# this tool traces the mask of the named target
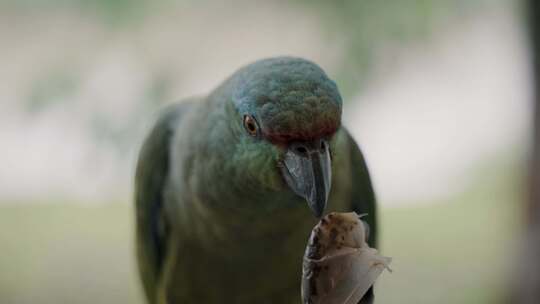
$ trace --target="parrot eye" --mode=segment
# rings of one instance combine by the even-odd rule
[[[246,131],[252,136],[257,136],[258,132],[258,127],[257,123],[253,117],[249,115],[244,115],[244,120],[243,120]]]

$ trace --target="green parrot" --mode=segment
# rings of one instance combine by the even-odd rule
[[[374,248],[377,234],[375,197],[364,157],[349,133],[341,124],[342,100],[336,84],[315,63],[299,58],[280,57],[261,60],[241,68],[205,97],[189,99],[166,107],[141,148],[135,175],[136,238],[138,265],[148,303],[153,304],[202,303],[301,303],[300,289],[303,253],[312,228],[326,210],[345,212],[367,213],[366,220],[370,228],[368,244]],[[359,303],[373,303],[373,293],[371,289]]]

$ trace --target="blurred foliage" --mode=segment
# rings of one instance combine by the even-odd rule
[[[34,81],[31,88],[29,88],[29,94],[25,103],[29,112],[37,112],[59,102],[65,101],[69,98],[71,94],[75,92],[79,83],[77,76],[72,70],[64,69],[56,69],[52,70],[41,71]]]
[[[518,1],[504,0],[409,0],[404,1],[350,0],[329,1],[319,0],[306,0],[290,1],[274,0],[285,9],[291,6],[295,6],[308,13],[319,17],[327,29],[325,33],[328,43],[343,43],[335,40],[346,36],[344,53],[339,67],[337,80],[344,96],[348,97],[356,93],[363,86],[378,53],[384,45],[401,49],[415,39],[427,39],[434,30],[457,18],[465,18],[476,11],[506,3],[513,3]],[[203,7],[209,10],[214,10],[225,4],[221,1],[127,0],[0,0],[0,8],[4,9],[37,11],[63,9],[78,11],[87,14],[92,14],[101,18],[110,26],[131,27],[144,21],[147,16],[171,9],[188,9],[196,7]],[[236,0],[228,4],[237,7],[240,15],[242,6],[252,2],[243,0]]]
[[[40,11],[47,10],[52,11],[60,9],[64,9],[77,11],[94,14],[103,17],[103,19],[112,25],[138,20],[145,15],[153,4],[160,1],[138,0],[94,0],[90,1],[84,0],[0,0],[0,8],[12,10]]]
[[[378,287],[381,303],[497,303],[504,295],[511,281],[510,271],[515,264],[515,256],[520,233],[523,225],[520,202],[523,201],[525,177],[521,170],[523,163],[505,162],[499,159],[495,162],[488,162],[476,171],[477,176],[465,192],[457,195],[450,200],[424,206],[383,210],[381,218],[382,236],[382,248],[385,254],[393,257],[392,267],[396,271],[381,277]]]
[[[111,204],[97,207],[72,206],[62,204],[18,205],[0,207],[0,235],[4,258],[0,259],[0,303],[20,304],[31,303],[141,303],[138,288],[138,278],[135,272],[131,236],[131,214],[128,205]]]
[[[342,91],[345,96],[357,93],[364,85],[374,62],[378,59],[378,52],[384,49],[393,49],[397,51],[420,39],[428,39],[434,30],[449,24],[457,18],[463,19],[471,16],[471,14],[487,7],[496,7],[502,3],[510,2],[503,0],[430,0],[384,1],[370,0],[357,1],[353,0],[328,1],[320,0],[312,1],[304,0],[299,2],[307,9],[320,16],[327,27],[328,40],[331,42],[334,37],[346,37],[344,53],[337,80]],[[337,31],[341,35],[334,35]],[[392,55],[391,51],[386,55]]]

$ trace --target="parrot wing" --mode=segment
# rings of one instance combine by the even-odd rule
[[[138,261],[145,292],[150,299],[156,295],[156,284],[162,270],[163,264],[167,250],[167,243],[170,227],[164,208],[164,199],[163,195],[169,168],[169,154],[171,142],[176,126],[184,114],[192,108],[193,102],[181,102],[165,108],[150,133],[145,140],[140,152],[135,175],[135,200],[137,228],[136,232],[137,254]]]
[[[351,190],[351,209],[359,214],[367,214],[363,219],[369,224],[368,239],[368,243],[372,248],[376,248],[377,226],[376,200],[368,168],[363,155],[357,144],[348,131],[345,131],[349,148],[349,153],[351,168],[351,181],[353,186]]]
[[[377,248],[377,221],[376,200],[368,168],[366,162],[362,153],[355,141],[347,130],[345,130],[347,135],[351,168],[352,193],[351,194],[351,209],[358,214],[368,214],[363,218],[369,225],[366,230],[368,237],[368,243],[370,247]],[[359,303],[364,304],[373,303],[373,287],[371,287]]]

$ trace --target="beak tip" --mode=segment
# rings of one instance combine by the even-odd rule
[[[281,168],[284,179],[287,184],[295,194],[305,199],[309,207],[317,219],[323,216],[327,203],[331,185],[331,160],[328,147],[321,152],[321,145],[317,142],[305,142],[303,143],[293,143],[288,147],[283,159]],[[299,153],[297,148],[298,146],[308,153]]]
[[[325,210],[326,204],[326,200],[324,203],[320,204],[315,203],[308,201],[310,208],[315,216],[317,218],[321,218],[323,215]]]

